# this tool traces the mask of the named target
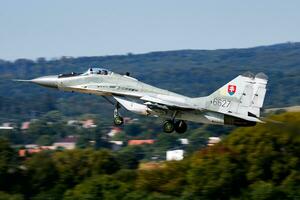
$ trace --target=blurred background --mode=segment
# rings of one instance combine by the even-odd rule
[[[211,1],[125,1],[53,1],[45,2],[33,0],[22,1],[0,1],[0,200],[118,199],[165,199],[300,199],[300,54],[299,1],[263,1],[239,2],[231,0],[225,2]],[[12,79],[29,79],[41,76],[85,71],[90,67],[103,67],[121,74],[128,72],[134,77],[146,83],[192,97],[208,95],[238,75],[248,71],[255,73],[263,72],[268,75],[269,79],[263,114],[271,122],[248,128],[238,128],[230,126],[217,126],[189,123],[189,130],[183,134],[161,132],[162,119],[143,117],[121,110],[126,125],[119,127],[113,126],[113,107],[99,96],[70,93],[44,88],[30,84],[13,82]]]

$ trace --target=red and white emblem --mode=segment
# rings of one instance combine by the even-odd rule
[[[236,85],[228,85],[228,90],[227,88],[228,91],[229,96],[230,95],[234,95],[236,91]]]

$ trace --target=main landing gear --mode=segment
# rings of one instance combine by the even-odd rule
[[[172,120],[166,120],[163,125],[163,131],[167,133],[171,133],[175,130],[178,133],[182,133],[186,132],[187,128],[187,125],[185,121],[181,120],[179,120],[175,122],[175,119],[177,112],[174,112],[174,114],[172,118]],[[117,104],[115,104],[114,115],[114,120],[113,120],[115,125],[117,126],[121,126],[124,122],[123,116],[122,118],[119,112],[120,107],[121,108],[120,104],[117,101]]]
[[[121,118],[119,111],[120,105],[121,104],[117,103],[115,108],[114,111],[114,120],[113,120],[115,125],[118,126],[122,125],[124,122],[124,120],[122,116]]]
[[[163,125],[163,131],[167,133],[171,133],[175,130],[178,133],[182,133],[186,132],[187,128],[187,124],[183,120],[179,120],[175,122],[176,114],[177,116],[177,111],[176,111],[173,113],[172,120],[166,120]]]
[[[187,124],[182,120],[176,121],[174,124],[174,120],[166,120],[163,125],[163,131],[167,133],[171,133],[175,130],[178,133],[184,133],[187,129]]]

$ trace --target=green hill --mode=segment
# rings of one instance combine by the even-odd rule
[[[265,46],[243,49],[197,50],[184,50],[161,52],[155,52],[135,55],[133,54],[114,56],[84,57],[74,58],[65,57],[55,60],[47,60],[41,57],[35,61],[24,59],[19,59],[13,62],[0,60],[0,120],[4,120],[8,118],[29,118],[54,109],[58,109],[66,115],[76,115],[84,113],[102,113],[106,116],[111,115],[111,110],[103,99],[99,97],[77,94],[69,94],[43,88],[23,83],[16,83],[9,80],[19,78],[26,79],[44,75],[65,73],[74,71],[77,72],[83,71],[92,66],[105,67],[120,73],[131,72],[131,75],[147,83],[187,95],[193,97],[206,95],[212,92],[225,83],[239,74],[249,71],[254,73],[263,72],[269,76],[269,82],[265,105],[267,107],[281,107],[299,104],[300,100],[300,43],[285,43],[269,46]]]

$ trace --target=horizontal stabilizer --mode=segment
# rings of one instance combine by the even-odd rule
[[[267,118],[260,117],[260,120],[261,118],[264,122],[278,124],[283,124],[284,122],[271,119]]]
[[[258,118],[250,116],[246,116],[232,113],[226,113],[226,115],[227,115],[243,119],[249,121],[253,122],[266,123]]]

